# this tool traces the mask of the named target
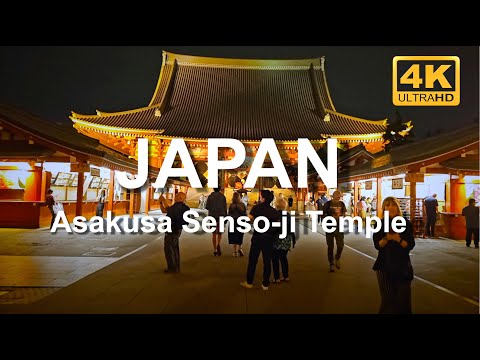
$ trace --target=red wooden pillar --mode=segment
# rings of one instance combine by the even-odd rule
[[[461,213],[463,208],[468,205],[466,197],[466,189],[464,176],[460,174],[458,179],[450,179],[450,212],[455,213]],[[439,211],[443,211],[440,208]]]
[[[148,215],[150,208],[150,204],[151,188],[150,184],[149,184],[146,190],[146,194],[145,209],[145,215]],[[147,182],[149,182],[148,179]]]
[[[383,199],[382,192],[382,184],[383,178],[381,177],[377,177],[377,191],[376,195],[377,203],[377,211],[376,213],[379,217],[381,212]]]
[[[129,217],[132,218],[133,218],[134,212],[134,204],[135,196],[134,189],[131,189],[129,190],[130,194],[129,211]]]
[[[356,205],[359,199],[359,186],[358,181],[354,181],[354,194],[353,192],[354,200],[354,213],[353,211],[354,216],[358,216],[357,211]]]
[[[415,230],[415,224],[416,204],[416,182],[412,181],[410,181],[410,220],[412,224],[414,227],[414,232]]]

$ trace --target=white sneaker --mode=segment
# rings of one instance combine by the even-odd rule
[[[265,291],[269,289],[268,286],[264,286],[262,283],[262,289]]]
[[[335,267],[332,263],[329,268],[329,272],[335,272]]]

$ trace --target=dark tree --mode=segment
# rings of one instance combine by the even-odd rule
[[[395,114],[392,120],[388,121],[386,131],[384,135],[383,134],[384,145],[383,145],[385,152],[389,152],[393,146],[394,147],[399,146],[408,142],[413,138],[414,134],[413,135],[412,123],[411,121],[405,122],[397,109],[395,109]],[[410,128],[409,132],[407,130]]]

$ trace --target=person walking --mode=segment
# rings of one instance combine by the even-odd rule
[[[260,253],[262,253],[263,261],[263,276],[262,289],[267,291],[270,283],[271,265],[273,243],[278,233],[278,228],[273,227],[271,223],[280,221],[279,213],[272,207],[270,205],[274,197],[272,192],[265,189],[261,191],[260,198],[260,203],[254,206],[251,210],[249,216],[252,221],[256,218],[262,216],[267,218],[270,224],[267,231],[263,233],[259,233],[255,229],[252,237],[246,276],[246,281],[241,282],[240,285],[248,289],[253,288],[253,284],[256,267]]]
[[[165,233],[164,246],[164,251],[167,264],[167,269],[164,270],[165,273],[176,273],[180,272],[180,263],[179,240],[183,229],[183,225],[188,223],[183,218],[184,213],[191,209],[184,203],[187,195],[183,192],[178,192],[175,196],[174,201],[175,201],[174,205],[170,206],[167,211],[167,215],[171,220],[171,231]]]
[[[475,206],[475,199],[469,199],[469,206],[462,208],[462,216],[465,216],[466,222],[466,247],[470,247],[472,235],[473,235],[475,248],[479,248],[479,208]]]
[[[367,211],[368,207],[367,204],[365,200],[365,197],[361,197],[359,201],[357,202],[356,207],[358,216],[360,216],[362,220],[362,224],[365,228]]]
[[[99,196],[97,198],[97,202],[98,202],[96,210],[96,216],[104,217],[103,216],[103,212],[105,204],[106,198],[106,193],[104,189],[102,189]]]
[[[436,216],[438,212],[438,203],[436,199],[437,195],[438,194],[434,194],[424,199],[424,212],[426,215],[426,226],[425,230],[424,239],[430,237],[435,238],[435,230]]]
[[[212,240],[214,251],[214,256],[221,256],[221,248],[220,244],[221,242],[222,234],[219,229],[219,216],[226,216],[227,212],[227,207],[226,198],[221,192],[222,188],[215,188],[213,192],[209,195],[206,204],[206,208],[209,212],[208,211],[208,215],[214,217],[217,225],[214,232],[212,234]]]
[[[373,267],[376,272],[381,298],[381,302],[379,313],[384,314],[412,314],[411,295],[411,282],[413,279],[413,270],[410,259],[409,253],[415,247],[415,243],[412,224],[409,220],[405,219],[406,223],[406,229],[401,233],[393,232],[390,223],[389,232],[385,232],[385,220],[382,228],[373,235],[374,246],[378,251],[378,256]],[[400,205],[399,201],[394,197],[388,197],[383,201],[382,210],[382,215],[388,210],[390,221],[397,216],[402,216]]]
[[[336,227],[334,232],[330,233],[326,233],[326,240],[328,249],[327,253],[329,264],[329,272],[335,272],[335,267],[340,270],[341,264],[340,260],[344,245],[344,233],[339,231],[339,217],[346,215],[346,207],[344,203],[340,200],[341,196],[341,192],[337,190],[332,194],[332,200],[328,201],[324,206],[324,212],[325,216],[332,216],[336,221]],[[336,240],[337,250],[334,258],[333,251],[334,253],[334,240]]]
[[[52,229],[55,219],[56,215],[54,211],[53,207],[55,204],[55,200],[52,189],[48,189],[45,201],[45,203],[48,208],[50,212],[52,217],[51,220],[50,229]]]
[[[205,195],[203,194],[199,197],[198,204],[199,202],[198,208],[201,210],[203,210],[205,198]]]

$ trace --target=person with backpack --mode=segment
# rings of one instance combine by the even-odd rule
[[[287,203],[285,199],[277,199],[276,208],[280,217],[287,217],[286,223],[285,223],[283,218],[281,221],[282,227],[284,223],[286,225],[286,229],[281,228],[280,233],[273,242],[272,263],[274,278],[272,283],[279,283],[283,281],[289,282],[289,266],[287,257],[288,253],[293,246],[294,249],[296,242],[295,233],[291,227],[291,216],[288,212],[284,215],[281,213],[286,209]],[[286,237],[280,240],[280,234],[286,233]],[[280,277],[280,263],[281,265],[282,273],[283,277]]]
[[[167,211],[167,215],[171,220],[171,232],[166,232],[164,242],[164,251],[167,264],[167,269],[164,270],[165,273],[176,273],[180,272],[180,262],[179,241],[184,225],[188,223],[182,218],[185,212],[191,209],[184,203],[186,199],[186,195],[184,192],[180,192],[175,195],[174,201],[175,201],[174,205],[170,206]]]
[[[272,266],[271,259],[272,258],[273,244],[278,234],[278,228],[270,226],[266,232],[259,232],[255,230],[251,239],[251,244],[247,268],[246,281],[241,282],[240,285],[248,289],[253,288],[253,283],[257,264],[260,253],[262,253],[263,259],[263,275],[262,290],[268,290]],[[274,197],[273,192],[263,189],[260,193],[260,202],[251,209],[249,217],[253,223],[255,218],[262,216],[267,218],[270,225],[274,222],[278,222],[281,220],[278,212],[272,207],[270,205]]]

